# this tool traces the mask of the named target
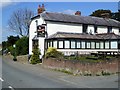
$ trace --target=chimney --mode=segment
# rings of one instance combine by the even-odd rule
[[[43,3],[41,8],[40,4],[38,7],[38,11],[37,9],[38,14],[40,14],[45,11],[45,8]]]
[[[80,11],[76,11],[75,14],[76,15],[81,16],[81,12]]]

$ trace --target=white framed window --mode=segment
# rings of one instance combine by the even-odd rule
[[[59,48],[63,48],[63,41],[59,41]]]
[[[87,42],[87,48],[90,48],[90,42]]]
[[[53,47],[57,48],[57,41],[53,41]]]
[[[65,48],[70,48],[70,42],[69,41],[65,41]]]
[[[113,48],[117,49],[118,48],[118,44],[117,41],[111,41],[111,48]]]
[[[82,48],[85,48],[85,42],[83,41],[80,43],[82,44]]]
[[[107,42],[109,41],[105,42],[105,49],[108,49],[109,47],[109,42]]]
[[[77,48],[80,48],[81,47],[80,43],[81,45],[80,41],[77,41]]]
[[[102,42],[100,42],[100,48],[103,49],[104,47],[104,43]]]
[[[50,47],[52,47],[52,41],[50,41]]]
[[[100,48],[100,43],[98,42],[96,42],[96,47],[97,49]]]
[[[48,49],[50,46],[50,42],[47,43]]]
[[[75,41],[71,41],[71,48],[75,48]]]
[[[95,42],[91,42],[91,48],[94,49],[95,47]]]

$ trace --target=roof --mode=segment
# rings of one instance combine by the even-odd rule
[[[113,33],[109,33],[97,34],[91,35],[93,34],[89,34],[77,33],[72,33],[62,32],[58,32],[48,37],[47,39],[69,39],[67,38],[74,39],[85,39],[89,40],[87,39],[94,40],[105,40],[116,39],[114,40],[118,39],[116,40],[120,39],[120,36]]]
[[[45,12],[46,13],[41,13],[41,15],[44,19],[46,21],[63,22],[70,23],[87,24],[89,24],[96,25],[94,24],[98,25],[109,26],[120,27],[120,22],[112,19],[102,18],[90,16],[85,16],[71,15],[61,13],[57,13]]]

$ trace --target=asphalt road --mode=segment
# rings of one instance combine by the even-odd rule
[[[2,83],[2,88],[11,88],[11,90],[16,90],[17,88],[118,88],[118,77],[117,75],[105,76],[94,77],[76,76],[68,75],[64,73],[59,72],[47,69],[42,68],[40,65],[20,64],[22,63],[15,62],[11,60],[7,60],[0,58],[1,61],[2,59],[2,78],[1,76],[0,80]],[[112,90],[114,89],[110,89]]]

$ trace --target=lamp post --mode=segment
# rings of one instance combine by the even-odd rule
[[[16,54],[16,45],[15,44],[13,45],[14,51],[14,56],[13,61],[17,61]]]

